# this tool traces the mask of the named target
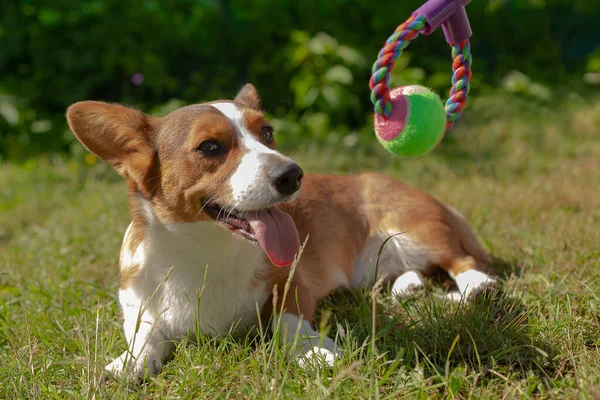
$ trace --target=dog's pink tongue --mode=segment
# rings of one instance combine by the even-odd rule
[[[290,215],[274,207],[270,209],[258,212],[251,212],[245,215],[255,235],[258,242],[266,253],[273,264],[280,267],[291,265],[299,251],[300,245],[297,229]]]

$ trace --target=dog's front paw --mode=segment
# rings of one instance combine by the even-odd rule
[[[305,368],[312,366],[319,365],[325,365],[328,367],[334,367],[336,360],[340,357],[337,352],[333,352],[327,349],[316,346],[304,353],[298,352],[297,357],[297,362],[300,367]]]
[[[105,372],[106,372],[115,376],[121,376],[123,373],[125,369],[126,360],[125,353],[124,354],[118,357],[105,367]]]
[[[146,375],[146,370],[149,376],[159,375],[162,370],[163,364],[160,359],[147,355],[147,356],[134,359],[128,351],[125,351],[122,355],[118,357],[105,367],[105,371],[115,376],[121,376],[125,374],[129,375],[133,378],[137,379],[142,378]]]
[[[304,368],[311,366],[321,365],[325,365],[328,367],[333,367],[336,361],[341,357],[342,353],[334,341],[328,338],[324,338],[321,343],[318,338],[313,339],[307,338],[299,341],[296,353],[296,358],[299,365]]]

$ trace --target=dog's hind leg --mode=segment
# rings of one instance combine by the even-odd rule
[[[458,212],[447,207],[442,213],[442,219],[422,225],[415,233],[416,239],[432,252],[437,259],[437,264],[449,274],[458,288],[458,293],[449,293],[448,298],[454,300],[461,300],[475,295],[482,291],[496,286],[496,280],[490,275],[487,267],[490,262],[490,257],[481,246],[465,220]]]

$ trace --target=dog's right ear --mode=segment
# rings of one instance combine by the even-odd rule
[[[260,97],[256,88],[251,84],[247,82],[242,88],[235,97],[234,101],[254,109],[259,110],[261,101]]]
[[[147,185],[155,153],[153,143],[157,123],[155,118],[146,115],[140,111],[120,105],[93,101],[83,101],[74,104],[68,108],[66,115],[69,126],[75,135],[87,149],[114,167],[119,174],[132,179],[145,196],[150,192]]]

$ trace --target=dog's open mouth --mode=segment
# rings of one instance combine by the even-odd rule
[[[287,266],[292,264],[299,251],[300,245],[297,229],[291,216],[276,207],[272,207],[261,210],[242,212],[215,204],[205,204],[204,211],[220,225],[238,234],[251,241],[256,242],[261,246],[273,264],[277,266]]]
[[[234,209],[232,210],[228,210],[216,204],[204,205],[205,212],[216,221],[223,225],[227,228],[241,235],[251,241],[257,242],[256,237],[247,219],[242,217],[243,214]]]

